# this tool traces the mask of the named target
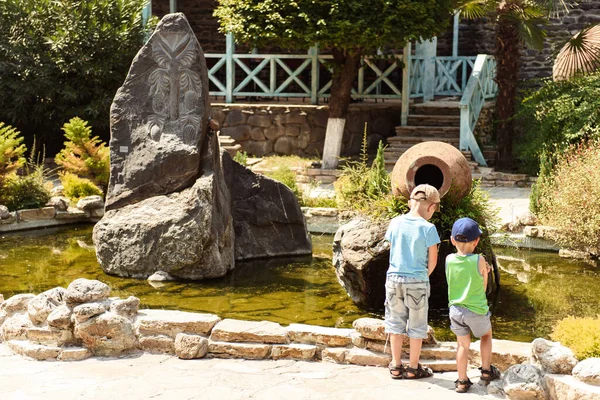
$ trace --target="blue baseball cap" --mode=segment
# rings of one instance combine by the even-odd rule
[[[482,232],[478,225],[473,219],[466,217],[457,220],[453,225],[451,235],[455,241],[464,243],[471,242],[475,240],[481,236]],[[460,234],[460,240],[458,237]]]

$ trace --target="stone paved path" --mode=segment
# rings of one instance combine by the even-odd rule
[[[173,356],[145,354],[126,358],[93,358],[78,362],[44,362],[29,360],[10,354],[5,344],[0,344],[0,400],[29,399],[59,400],[78,399],[224,399],[282,399],[286,400],[305,399],[341,399],[345,400],[392,399],[422,400],[453,399],[494,399],[492,395],[486,395],[485,389],[476,384],[467,395],[453,392],[453,382],[457,377],[456,373],[435,374],[432,378],[420,380],[393,380],[389,378],[387,368],[366,367],[319,362],[303,362],[287,360],[269,361],[256,361],[221,359],[180,360]],[[472,370],[469,376],[478,377],[478,370]]]

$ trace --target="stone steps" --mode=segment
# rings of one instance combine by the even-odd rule
[[[218,135],[220,147],[224,149],[233,157],[239,152],[242,148],[240,144],[236,144],[234,138],[233,140],[230,136],[222,135]]]
[[[460,127],[454,126],[419,125],[417,126],[399,126],[395,127],[396,137],[399,137],[408,135],[431,136],[438,136],[460,137]],[[394,136],[387,139],[392,139],[393,141]]]
[[[426,115],[420,114],[410,115],[409,113],[408,120],[408,126],[433,126],[456,127],[460,127],[460,115]]]

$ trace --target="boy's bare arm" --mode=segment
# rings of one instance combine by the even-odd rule
[[[478,263],[478,267],[481,274],[483,278],[484,288],[484,290],[487,290],[488,277],[490,268],[484,257],[480,255]]]
[[[438,254],[438,245],[436,244],[437,245],[433,245],[428,248],[428,275],[432,275],[431,274],[434,270],[437,264]]]

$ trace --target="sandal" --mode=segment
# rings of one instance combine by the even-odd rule
[[[425,378],[433,376],[433,372],[430,368],[426,367],[422,367],[419,363],[417,368],[405,367],[404,370],[404,376],[403,374],[404,379],[418,379]],[[411,376],[407,374],[412,374],[412,376]]]
[[[462,380],[458,379],[454,382],[455,384],[455,391],[458,393],[466,393],[473,384],[468,377],[466,380]]]
[[[490,365],[490,369],[488,370],[484,369],[480,367],[479,370],[481,371],[481,375],[480,380],[487,384],[488,384],[492,381],[500,378],[501,374],[497,367],[493,366],[495,365]]]
[[[392,365],[390,361],[390,363],[388,366],[389,371],[392,379],[402,379],[403,377],[404,371],[404,367],[402,364],[397,366]]]

